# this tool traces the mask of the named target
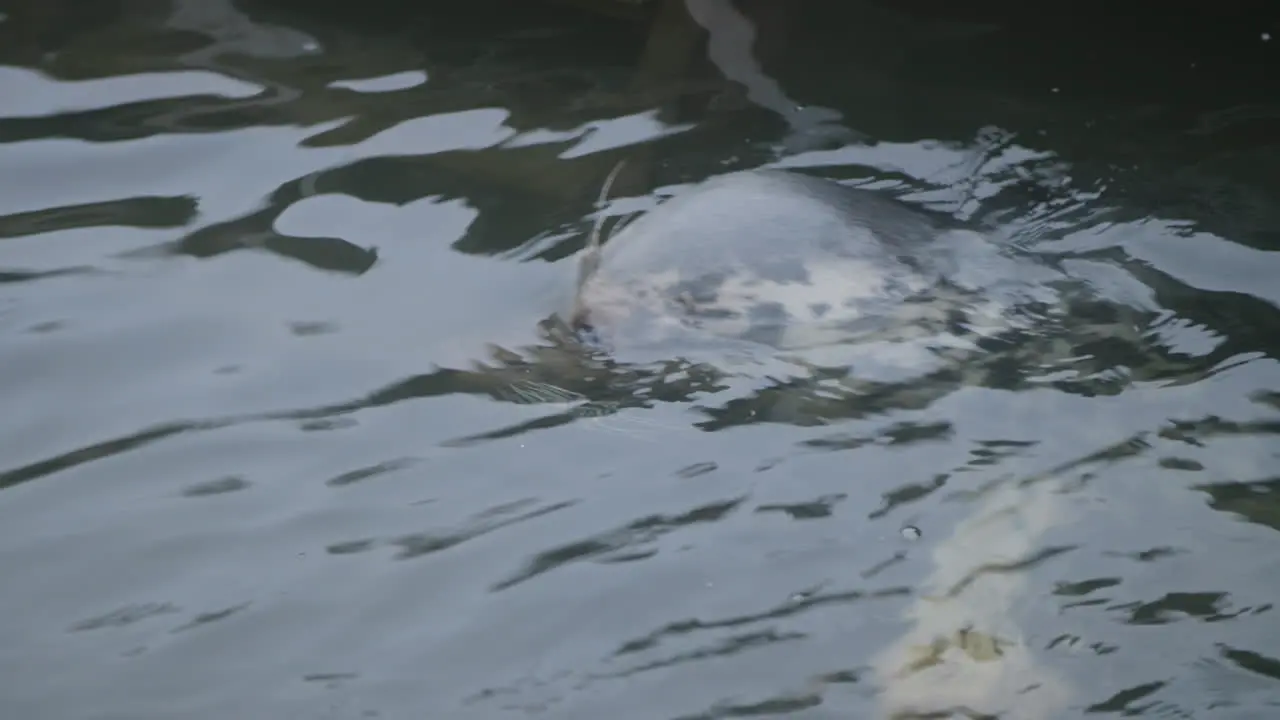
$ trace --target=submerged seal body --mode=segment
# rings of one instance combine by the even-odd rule
[[[609,350],[705,341],[712,338],[792,350],[882,332],[908,312],[918,312],[956,270],[956,254],[938,239],[952,232],[941,220],[873,191],[851,188],[829,180],[781,170],[750,170],[714,177],[663,203],[629,224],[602,246],[594,236],[583,257],[572,325],[588,332]]]

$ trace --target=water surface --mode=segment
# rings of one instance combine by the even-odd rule
[[[123,1],[94,5],[29,0],[0,6],[0,578],[0,707],[9,718],[580,718],[877,717],[889,707],[958,712],[963,707],[1027,720],[1105,715],[1236,720],[1280,712],[1280,636],[1274,605],[1280,574],[1280,284],[1280,154],[1274,11],[1200,31],[1204,19],[950,10],[857,3],[742,4],[758,33],[750,53],[736,55],[731,21],[706,2],[694,14],[718,32],[711,43],[675,2],[652,25],[534,3]],[[946,374],[825,397],[793,393],[781,380],[707,378],[680,366],[581,378],[564,403],[520,404],[476,364],[517,377],[537,357],[538,323],[563,303],[589,223],[643,209],[712,174],[768,164],[880,189],[1035,252],[1091,294],[1111,333],[1072,317],[1028,333],[1035,351],[958,381]],[[598,184],[618,160],[628,160],[614,202],[595,208]],[[932,646],[939,664],[916,675],[894,675]]]

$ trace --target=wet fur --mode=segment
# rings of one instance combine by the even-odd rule
[[[674,342],[685,348],[705,342],[762,343],[780,349],[839,340],[891,316],[908,299],[933,287],[949,268],[947,250],[934,242],[950,229],[929,215],[876,192],[847,187],[837,182],[779,170],[758,170],[713,177],[644,214],[605,245],[599,219],[581,258],[570,326],[614,350]]]

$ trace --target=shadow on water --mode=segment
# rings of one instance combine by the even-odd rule
[[[995,717],[1040,720],[1103,715],[1236,720],[1280,711],[1280,636],[1274,629],[1280,457],[1280,254],[1279,14],[1264,2],[1179,10],[1138,2],[1122,17],[1102,4],[556,0],[454,3],[267,0],[0,0],[0,463],[0,707],[19,718],[407,717]],[[833,354],[711,350],[640,359],[600,350],[563,326],[579,252],[597,218],[614,228],[711,176],[758,166],[788,169],[892,195],[924,214],[985,234],[1000,251],[973,266],[988,297],[1016,297],[992,328],[973,314],[948,319],[947,332]],[[606,202],[595,198],[617,161],[627,162]]]

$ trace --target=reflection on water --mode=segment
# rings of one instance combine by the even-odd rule
[[[7,412],[0,424],[0,704],[14,717],[638,717],[1068,717],[1259,718],[1280,709],[1280,636],[1274,631],[1280,417],[1278,207],[1274,14],[1233,17],[1207,33],[1208,18],[940,6],[668,0],[583,9],[593,3],[297,3],[286,0],[121,0],[99,3],[14,0],[0,6],[0,383]],[[702,354],[633,362],[584,345],[556,321],[571,299],[577,253],[593,221],[639,214],[709,176],[767,165],[875,189],[978,230],[1035,263],[969,265],[988,293],[1035,291],[987,335],[941,350],[908,343],[848,357]],[[619,159],[628,160],[608,203],[595,204],[600,184]]]

